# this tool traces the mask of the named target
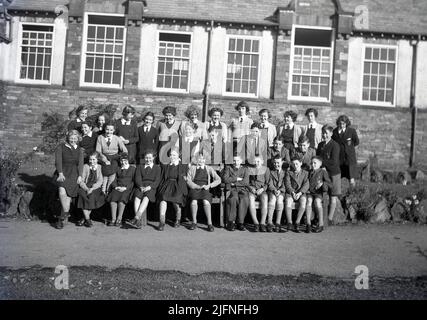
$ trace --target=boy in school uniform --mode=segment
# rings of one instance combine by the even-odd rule
[[[289,167],[290,161],[290,154],[288,149],[284,147],[284,143],[282,138],[280,137],[276,137],[273,141],[273,147],[268,148],[268,153],[267,157],[268,159],[267,164],[270,169],[274,169],[273,159],[277,156],[279,156],[283,161],[284,168],[286,169]]]
[[[260,232],[271,232],[273,231],[278,232],[282,231],[280,227],[282,214],[284,207],[284,199],[286,191],[284,180],[285,178],[285,171],[283,168],[283,158],[279,155],[277,155],[272,158],[273,168],[270,172],[270,176],[268,184],[268,223],[266,228],[265,222],[265,218],[263,221],[261,218]],[[273,215],[276,211],[276,223],[274,227],[273,223]]]
[[[299,231],[299,223],[303,214],[304,214],[306,207],[306,194],[309,188],[308,172],[302,169],[302,162],[300,158],[295,157],[291,159],[292,162],[292,166],[291,170],[288,170],[285,177],[286,197],[285,203],[286,203],[285,207],[287,222],[287,229],[291,231],[293,226],[292,221],[292,207],[294,202],[298,201],[299,205],[297,219],[294,227],[294,231],[298,233]]]
[[[312,158],[316,155],[316,150],[310,147],[310,142],[308,138],[309,137],[303,136],[305,137],[302,137],[298,148],[294,149],[292,153],[292,157],[297,157],[301,159],[302,163],[302,168],[307,171],[311,171],[311,162]]]
[[[244,222],[247,212],[249,204],[248,190],[249,184],[249,173],[248,168],[242,166],[242,160],[240,156],[233,156],[233,164],[225,167],[223,177],[223,181],[226,185],[226,191],[230,192],[226,200],[227,210],[227,229],[234,232],[235,228],[236,213],[238,210],[238,216],[237,229],[241,231],[245,231]]]
[[[331,181],[328,173],[325,168],[322,168],[322,159],[316,155],[312,160],[312,169],[309,174],[309,190],[307,193],[307,204],[306,211],[307,227],[306,232],[309,233],[312,231],[318,233],[323,231],[323,193],[326,192],[331,185]],[[312,230],[311,226],[311,220],[313,204],[318,218],[318,226]]]
[[[245,148],[245,160],[247,165],[254,166],[256,157],[262,157],[263,163],[267,163],[267,157],[268,149],[267,142],[261,135],[260,124],[256,122],[251,125],[251,134],[246,137]]]

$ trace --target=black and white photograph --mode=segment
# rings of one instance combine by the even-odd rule
[[[167,317],[267,319],[268,302],[302,301],[427,300],[427,0],[0,0],[0,300],[139,300],[143,304],[156,299],[156,314]],[[281,303],[270,306],[280,311]]]

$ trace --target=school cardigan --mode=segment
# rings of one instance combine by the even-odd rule
[[[340,147],[340,165],[356,165],[357,163],[355,147],[359,145],[359,139],[357,133],[355,129],[351,127],[347,127],[344,133],[340,136],[338,128],[333,129],[332,139],[338,143]]]
[[[304,134],[303,129],[302,127],[294,123],[293,132],[294,133],[293,140],[294,146],[295,148],[299,146],[298,145],[300,139],[303,135]],[[277,136],[280,137],[283,135],[285,124],[282,124],[277,127]]]
[[[138,143],[138,154],[140,158],[144,156],[144,153],[148,150],[153,150],[156,154],[158,149],[159,143],[159,134],[158,129],[150,125],[150,129],[146,132],[144,132],[144,126],[142,126],[138,128],[138,134],[139,138]]]
[[[302,169],[301,169],[299,173],[297,173],[294,171],[288,171],[285,176],[285,183],[286,191],[288,194],[292,194],[292,191],[296,193],[300,192],[303,194],[307,193],[309,189],[309,187],[308,172]]]
[[[195,125],[197,126],[197,129],[194,130],[194,136],[198,139],[204,140],[208,138],[207,127],[207,123],[201,121],[197,121]],[[185,127],[188,125],[193,126],[194,124],[190,121],[182,121],[182,122],[179,129],[179,135],[184,136],[185,134]]]
[[[317,149],[318,145],[322,140],[322,127],[324,126],[316,122],[317,123],[313,124],[314,132],[314,139],[315,149]],[[304,135],[306,135],[309,128],[311,124],[308,124],[303,127]]]
[[[268,191],[273,192],[277,191],[281,191],[284,194],[286,191],[284,180],[285,178],[285,172],[284,170],[280,170],[280,174],[278,170],[271,170],[270,173],[270,178],[268,184]]]
[[[327,144],[324,140],[318,145],[317,154],[318,156],[322,157],[323,161],[323,167],[325,167],[331,177],[341,173],[340,166],[340,147],[338,143],[331,139]]]
[[[208,175],[208,184],[210,188],[213,188],[217,186],[221,183],[221,179],[214,169],[212,167],[205,165]],[[187,173],[187,184],[190,189],[195,189],[198,185],[193,182],[196,172],[198,166],[196,165],[191,165]]]
[[[96,151],[100,153],[101,160],[104,162],[108,161],[107,160],[106,155],[113,155],[118,154],[119,150],[119,149],[123,152],[128,152],[128,151],[122,140],[118,136],[114,135],[110,137],[111,139],[110,145],[108,146],[106,137],[102,135],[101,135],[97,137]]]
[[[89,189],[87,186],[88,179],[89,179],[91,167],[87,164],[83,165],[82,179],[79,185],[84,191],[88,191]],[[95,183],[93,184],[92,189],[94,190],[100,188],[102,185],[103,179],[101,167],[100,165],[97,165],[96,170],[96,177],[97,179]]]
[[[174,134],[178,135],[179,130],[181,125],[181,121],[176,119],[170,128],[167,125],[165,120],[161,120],[157,122],[157,127],[159,131],[159,141],[162,142],[167,142],[169,141],[172,134]]]

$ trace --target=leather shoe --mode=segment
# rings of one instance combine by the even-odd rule
[[[246,229],[243,223],[238,223],[237,225],[237,229],[240,231],[246,231]]]
[[[164,228],[165,224],[164,223],[160,223],[158,227],[158,231],[164,231]]]
[[[214,229],[213,225],[208,225],[207,231],[208,229],[209,232],[213,232],[214,230]]]
[[[190,228],[189,226],[189,230],[195,230],[197,228],[197,224],[195,223],[191,223]]]
[[[85,219],[81,219],[77,221],[76,226],[80,226],[79,227],[84,225]]]
[[[259,224],[255,224],[254,227],[253,232],[259,232],[260,228]]]
[[[311,233],[311,225],[308,225],[307,223],[305,231],[307,233]]]
[[[265,224],[261,224],[260,227],[260,232],[266,232],[267,230],[266,229],[266,225]]]

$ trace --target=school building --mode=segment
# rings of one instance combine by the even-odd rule
[[[56,111],[65,115],[79,104],[91,100],[97,103],[131,104],[140,112],[150,109],[160,117],[162,108],[167,105],[177,106],[180,118],[188,105],[197,104],[205,113],[209,105],[220,105],[225,111],[225,122],[235,114],[234,106],[241,100],[246,100],[251,108],[252,118],[257,119],[260,108],[268,108],[280,121],[284,111],[292,109],[299,114],[297,123],[306,124],[304,113],[309,106],[319,110],[318,122],[334,124],[340,114],[347,114],[358,131],[361,143],[357,150],[359,160],[375,156],[383,169],[405,169],[410,165],[427,170],[427,27],[427,0],[216,0],[0,0],[0,139],[8,145],[17,147],[21,152],[28,152],[41,143],[41,116],[43,112]]]

